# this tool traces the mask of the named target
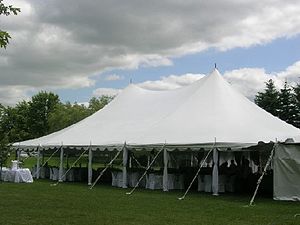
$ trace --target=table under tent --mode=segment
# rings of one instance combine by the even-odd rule
[[[300,181],[299,160],[295,160],[293,156],[299,157],[298,145],[287,144],[285,141],[295,137],[300,137],[300,130],[272,115],[257,106],[252,102],[232,88],[230,84],[226,82],[215,68],[212,73],[197,81],[191,85],[171,91],[149,91],[132,84],[126,88],[110,103],[105,107],[89,117],[67,128],[43,137],[14,144],[14,148],[20,150],[36,150],[40,153],[50,151],[60,155],[60,165],[58,169],[58,180],[62,181],[65,175],[63,165],[64,151],[72,152],[80,158],[84,156],[88,157],[87,164],[87,183],[91,185],[96,182],[100,176],[118,160],[120,164],[111,171],[111,181],[113,185],[122,187],[137,186],[153,189],[161,188],[165,191],[172,189],[189,189],[194,180],[198,184],[196,188],[200,191],[211,192],[216,195],[227,190],[231,192],[249,187],[239,187],[235,185],[237,178],[242,184],[249,178],[247,174],[257,174],[256,181],[260,173],[265,174],[268,169],[269,178],[273,172],[274,182],[274,199],[300,200],[300,187],[296,182]],[[109,155],[111,160],[106,163],[105,171],[101,171],[96,179],[92,171],[93,157],[99,152]],[[286,154],[285,167],[282,166],[281,152],[292,147],[293,159],[291,154]],[[144,156],[144,164],[138,161]],[[292,166],[294,170],[290,170],[288,164]],[[294,160],[292,164],[288,160]],[[290,185],[289,189],[284,187]],[[285,183],[280,183],[285,179]]]

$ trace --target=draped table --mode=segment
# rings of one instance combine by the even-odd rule
[[[1,179],[4,181],[18,183],[24,182],[25,183],[32,183],[33,181],[33,179],[30,170],[26,168],[24,169],[19,169],[13,170],[5,168],[3,168],[1,176]]]

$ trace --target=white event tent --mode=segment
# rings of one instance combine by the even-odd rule
[[[194,149],[199,148],[210,149],[213,145],[218,151],[239,150],[253,146],[258,146],[258,143],[283,142],[288,138],[300,137],[300,130],[274,116],[260,108],[235,90],[220,74],[216,68],[210,74],[190,85],[178,89],[166,91],[156,91],[146,90],[133,84],[124,89],[114,100],[102,109],[78,123],[59,131],[43,137],[14,144],[15,148],[24,149],[36,148],[38,145],[42,148],[51,148],[60,146],[83,149],[90,148],[90,150],[116,149],[120,150],[126,141],[126,148],[152,149],[156,147],[165,146],[166,152],[175,149]],[[298,199],[300,195],[298,187]],[[123,153],[124,158],[128,155]]]

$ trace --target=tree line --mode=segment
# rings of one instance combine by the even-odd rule
[[[264,109],[268,112],[286,122],[300,129],[300,83],[293,86],[289,84],[286,80],[283,87],[278,90],[275,86],[274,81],[271,79],[265,83],[265,89],[261,92],[257,93],[254,100],[257,105]]]
[[[0,142],[12,143],[43,136],[62,129],[75,123],[89,116],[102,108],[111,101],[114,97],[106,96],[102,96],[98,98],[94,97],[90,99],[88,106],[81,104],[67,102],[65,103],[61,102],[58,95],[51,92],[42,91],[35,95],[28,101],[22,101],[13,106],[5,106],[0,103]]]

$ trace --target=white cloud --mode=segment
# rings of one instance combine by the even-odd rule
[[[283,87],[284,82],[287,81],[291,85],[295,85],[295,83],[299,83],[300,79],[300,61],[297,61],[292,65],[286,68],[285,70],[278,72],[267,73],[263,68],[243,68],[225,72],[223,77],[229,82],[239,91],[250,99],[254,99],[255,96],[258,91],[262,91],[265,87],[265,83],[271,78],[274,82],[275,86],[279,89]]]
[[[29,100],[28,93],[28,92],[33,91],[33,89],[29,87],[23,86],[4,86],[0,85],[0,103],[4,105],[13,105],[17,103],[15,102],[20,102],[24,100]]]
[[[108,96],[114,96],[118,94],[122,91],[121,89],[107,88],[99,88],[93,91],[93,96],[98,97],[105,95]]]
[[[106,81],[112,81],[123,80],[124,78],[125,77],[115,74],[109,74],[111,75],[107,75],[105,78]]]
[[[9,3],[22,8],[22,12],[17,16],[1,17],[1,28],[10,32],[13,38],[7,50],[0,49],[0,63],[1,73],[0,82],[2,86],[24,86],[32,88],[77,88],[90,87],[95,84],[96,75],[115,68],[122,69],[132,69],[141,66],[165,66],[172,65],[172,58],[213,48],[223,51],[237,47],[247,47],[267,43],[277,38],[289,38],[300,33],[300,5],[298,0],[234,1],[229,0],[201,1],[192,0],[182,1],[157,0],[151,1],[121,1],[107,0],[97,1],[91,0],[81,1],[67,0],[63,1],[57,0],[14,0]]]
[[[200,79],[205,75],[201,74],[195,74],[187,73],[189,74],[179,75],[174,75],[164,76],[159,80],[151,81],[147,81],[137,84],[139,86],[146,89],[153,90],[166,90],[175,89],[184,86],[188,85]]]
[[[274,83],[278,90],[282,88],[286,79],[290,85],[294,85],[300,81],[300,61],[293,64],[285,69],[284,71],[268,73],[262,68],[242,68],[229,71],[226,71],[223,76],[232,86],[245,96],[252,100],[253,100],[258,91],[263,91],[265,87],[265,83],[271,78],[274,82]],[[201,74],[195,74],[190,73],[182,75],[176,75],[162,76],[160,80],[146,81],[141,83],[135,84],[141,87],[150,90],[169,90],[179,88],[184,86],[189,85],[196,81],[200,79],[205,75]],[[121,90],[117,89],[118,93]]]

